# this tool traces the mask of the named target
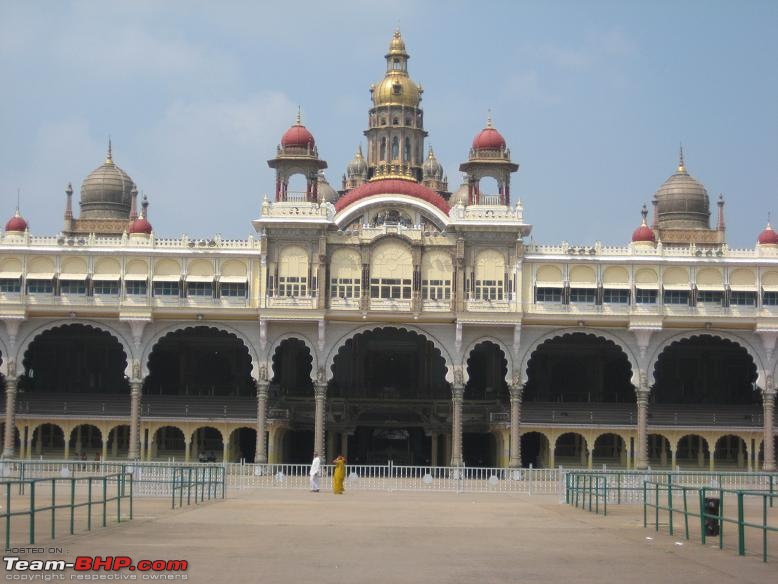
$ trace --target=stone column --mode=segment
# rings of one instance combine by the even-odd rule
[[[320,383],[314,384],[315,410],[314,433],[314,450],[319,453],[323,460],[327,461],[325,450],[325,426],[326,404],[326,396],[327,388],[326,384]]]
[[[763,451],[764,455],[763,471],[776,471],[776,464],[774,442],[774,414],[776,390],[771,391],[764,391],[762,396],[763,400],[764,441]]]
[[[129,436],[128,455],[128,459],[133,460],[138,459],[139,455],[139,437],[140,419],[141,397],[142,380],[135,379],[130,382],[131,388],[131,400],[130,423]]]
[[[13,458],[15,454],[15,425],[17,386],[17,378],[9,375],[6,379],[6,406],[4,436],[4,442],[2,458]],[[9,370],[11,366],[9,363]]]
[[[104,434],[102,440],[102,444],[101,459],[104,463],[107,459],[108,445],[108,439],[107,435]]]
[[[257,387],[257,411],[256,434],[256,445],[254,462],[260,464],[265,464],[268,462],[267,449],[267,441],[266,436],[268,387],[268,383],[260,383]]]
[[[647,444],[648,432],[647,423],[649,390],[642,379],[640,387],[636,389],[637,409],[637,452],[635,468],[639,470],[647,469],[648,465],[648,442]]]
[[[677,448],[672,448],[671,446],[671,470],[675,470],[677,466]]]
[[[517,384],[509,387],[510,395],[511,412],[510,425],[510,453],[509,468],[519,468],[522,466],[521,455],[520,432],[521,414],[521,409],[523,389],[523,385]]]
[[[452,388],[452,434],[451,465],[453,467],[463,465],[462,450],[462,412],[464,389],[464,385],[454,385]]]

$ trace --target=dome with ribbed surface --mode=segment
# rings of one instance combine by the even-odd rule
[[[463,182],[457,190],[453,193],[449,199],[449,204],[452,208],[458,204],[465,205],[465,206],[469,204],[469,187],[467,182]]]
[[[367,163],[363,156],[361,146],[360,144],[353,159],[347,166],[347,174],[349,178],[358,176],[367,178],[368,168]]]
[[[25,232],[28,228],[28,224],[26,220],[20,215],[18,207],[13,217],[6,223],[5,227],[5,231],[11,233],[21,233]]]
[[[128,219],[130,215],[132,192],[135,188],[135,184],[128,174],[113,162],[111,147],[109,142],[108,154],[104,163],[93,171],[82,183],[80,199],[80,219]]]
[[[708,193],[704,186],[687,172],[681,151],[679,164],[675,173],[669,177],[655,193],[654,198],[656,202],[657,226],[660,229],[709,229],[710,210]]]
[[[428,156],[422,166],[423,177],[425,180],[430,179],[440,181],[443,177],[444,171],[443,167],[437,159],[434,154],[432,147],[430,147]]]

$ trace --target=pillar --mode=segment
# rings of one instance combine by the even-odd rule
[[[232,434],[228,434],[226,441],[223,437],[223,448],[222,463],[231,462],[230,448],[232,441]]]
[[[451,460],[452,444],[451,434],[444,434],[444,454],[443,461],[448,462]]]
[[[316,383],[314,386],[315,410],[314,431],[314,450],[319,453],[323,460],[328,460],[325,456],[325,424],[326,402],[326,396],[327,388],[326,384]]]
[[[704,452],[703,439],[700,435],[697,438],[697,450],[698,466],[703,468],[704,464]],[[714,453],[712,450],[709,454],[711,463],[712,463],[714,457]]]
[[[136,379],[131,381],[131,400],[130,423],[129,438],[128,459],[133,460],[139,458],[139,439],[140,417],[141,394],[142,380]]]
[[[102,447],[101,460],[103,461],[107,460],[108,448],[108,433],[103,433],[102,436]]]
[[[6,379],[6,406],[4,436],[4,442],[2,458],[13,458],[15,454],[15,424],[17,388],[17,378],[9,375]]]
[[[256,434],[255,463],[264,464],[268,462],[266,429],[267,423],[267,413],[268,383],[260,383],[257,387],[257,411]]]
[[[279,429],[275,426],[271,426],[268,431],[267,444],[267,464],[275,464],[279,461],[276,460],[276,446],[278,438],[279,433]]]
[[[672,470],[676,470],[677,464],[677,448],[672,448],[671,446],[671,468]]]
[[[463,462],[462,455],[462,412],[464,389],[464,385],[454,385],[452,388],[452,437],[451,460],[451,466],[462,466]]]
[[[591,448],[587,448],[588,452],[587,465],[587,469],[592,469],[593,467],[593,457],[594,447],[592,446]]]
[[[523,385],[518,384],[510,386],[510,402],[511,408],[509,465],[510,468],[519,468],[522,466],[521,455],[520,432],[521,414],[521,408],[523,389]]]
[[[557,437],[553,437],[553,446],[550,437],[548,440],[548,456],[547,461],[548,468],[555,469],[555,453],[556,443]]]
[[[30,430],[29,426],[25,425],[20,433],[20,451],[19,458],[22,459],[26,458],[30,458],[31,451],[32,433]]]
[[[763,391],[762,397],[763,401],[764,439],[763,453],[764,455],[763,470],[768,471],[776,471],[776,466],[774,440],[774,413],[776,390]]]
[[[184,459],[186,463],[190,461],[191,451],[191,439],[186,439],[185,437],[185,455]]]
[[[430,466],[437,466],[438,460],[438,434],[435,432],[431,432],[431,451]]]
[[[646,469],[648,466],[648,448],[647,439],[648,435],[647,420],[649,391],[645,380],[641,380],[641,386],[636,390],[637,412],[637,446],[636,469]]]

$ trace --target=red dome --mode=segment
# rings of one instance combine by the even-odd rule
[[[339,211],[359,200],[370,196],[384,194],[402,194],[421,199],[435,206],[448,215],[450,210],[448,203],[434,191],[422,185],[412,181],[399,179],[382,179],[363,184],[350,191],[336,202],[335,209]]]
[[[129,234],[145,234],[150,235],[152,232],[152,225],[142,216],[138,217],[131,225],[129,229]]]
[[[6,223],[5,230],[7,232],[23,232],[27,230],[28,224],[26,220],[21,217],[17,211],[15,215]]]
[[[309,147],[313,149],[315,145],[315,141],[313,135],[302,125],[298,123],[289,128],[284,134],[281,139],[281,147],[300,147],[305,148]]]
[[[769,222],[766,228],[759,234],[758,239],[758,243],[761,245],[778,245],[778,233],[775,232]]]
[[[494,128],[490,126],[487,126],[475,137],[472,144],[472,148],[476,150],[501,150],[506,148],[506,142],[502,135]]]
[[[649,242],[653,243],[656,241],[654,231],[644,223],[633,232],[632,238],[632,242]]]

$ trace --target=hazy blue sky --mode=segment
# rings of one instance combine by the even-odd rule
[[[329,167],[327,176],[335,188],[366,127],[370,84],[383,78],[385,53],[393,30],[399,23],[409,51],[411,77],[424,85],[425,128],[455,190],[460,181],[458,167],[490,109],[521,168],[513,180],[512,194],[522,199],[537,242],[625,243],[639,222],[639,208],[675,169],[679,141],[684,143],[688,171],[706,185],[712,200],[725,193],[729,245],[751,247],[770,210],[778,213],[778,1],[426,2],[399,0],[388,2],[255,2],[131,1],[37,2],[0,0],[0,215],[12,215],[18,187],[22,189],[22,210],[35,234],[53,234],[61,230],[65,187],[70,180],[78,193],[82,181],[103,159],[109,133],[113,139],[115,160],[151,199],[150,219],[159,234],[247,236],[265,193],[273,191],[273,174],[267,166],[283,131],[293,122],[298,103]]]

